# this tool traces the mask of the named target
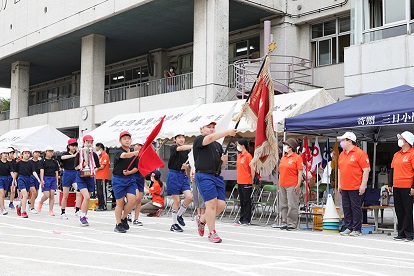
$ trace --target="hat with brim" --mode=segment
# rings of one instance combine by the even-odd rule
[[[199,127],[202,128],[211,124],[214,125],[218,124],[217,123],[213,121],[209,120],[204,120],[200,123]]]
[[[345,139],[348,139],[354,142],[356,142],[356,135],[352,132],[346,132],[341,136],[337,137],[337,139],[341,140]]]
[[[32,150],[32,153],[37,152],[42,152],[40,149],[36,148]]]
[[[27,152],[31,153],[30,149],[28,148],[23,148],[19,151],[22,153]]]
[[[122,131],[119,136],[119,140],[120,139],[124,136],[128,136],[131,137],[131,134],[127,131]]]
[[[292,138],[288,138],[285,142],[282,143],[285,144],[289,146],[293,151],[296,151],[299,145],[296,139]]]
[[[45,152],[48,151],[54,151],[53,147],[52,146],[48,146],[45,148]]]
[[[397,138],[399,139],[403,138],[406,142],[412,146],[413,146],[414,142],[414,134],[408,131],[404,131],[403,133],[399,134],[397,134]]]
[[[131,145],[141,145],[141,147],[144,143],[144,141],[142,139],[138,138],[133,140]]]

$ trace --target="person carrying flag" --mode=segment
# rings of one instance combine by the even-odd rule
[[[129,228],[127,216],[132,210],[136,204],[136,181],[134,175],[138,170],[138,161],[136,157],[138,156],[138,151],[130,151],[131,141],[131,134],[127,131],[122,131],[119,136],[119,140],[121,147],[116,150],[114,156],[114,165],[112,177],[112,186],[116,200],[115,216],[116,220],[116,224],[114,232],[121,233],[125,233]],[[125,205],[124,197],[127,197],[127,204]]]
[[[212,121],[203,121],[200,125],[200,129],[201,135],[195,138],[193,145],[193,149],[195,162],[195,179],[206,206],[206,211],[204,215],[196,217],[198,228],[198,232],[200,236],[204,236],[204,228],[206,223],[209,230],[208,239],[214,243],[220,243],[222,240],[217,233],[215,227],[215,217],[225,209],[225,184],[221,172],[221,166],[227,164],[228,160],[226,155],[223,155],[223,150],[222,145],[215,141],[228,136],[236,136],[237,129],[231,129],[221,132],[215,133],[216,122]]]

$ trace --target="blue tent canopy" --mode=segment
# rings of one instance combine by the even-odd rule
[[[414,132],[414,88],[408,85],[404,85],[382,91],[344,100],[303,114],[285,119],[285,131],[287,132],[310,135],[334,137],[341,135],[346,131],[352,131],[357,135],[357,139],[367,141],[380,142],[393,141],[397,140],[396,134],[406,130]]]

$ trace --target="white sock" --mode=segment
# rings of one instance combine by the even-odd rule
[[[86,213],[82,213],[81,211],[80,217],[82,218],[86,216]]]
[[[185,212],[187,208],[188,207],[183,204],[181,204],[180,209],[179,209],[177,214],[178,216],[182,216]]]
[[[178,224],[177,217],[177,213],[178,211],[173,209],[172,212],[173,224]]]

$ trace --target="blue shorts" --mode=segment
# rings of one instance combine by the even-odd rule
[[[135,181],[136,185],[136,190],[137,188],[139,192],[144,192],[144,187],[145,179],[139,174],[134,174]]]
[[[36,190],[39,190],[39,185],[40,185],[38,181],[34,175],[31,175],[30,178],[30,187],[35,187]]]
[[[7,176],[0,176],[0,189],[4,189],[6,191],[8,190],[10,186],[9,177]]]
[[[76,181],[77,171],[75,170],[65,170],[63,171],[62,180],[62,187],[71,187],[72,184],[77,182]]]
[[[168,172],[166,181],[167,185],[166,187],[168,196],[169,195],[179,195],[183,193],[184,192],[182,191],[191,190],[189,180],[186,174],[183,172],[178,171],[174,170],[169,170]]]
[[[95,181],[94,177],[80,177],[80,173],[81,172],[77,171],[76,176],[77,189],[79,190],[87,188],[89,193],[93,193],[95,190]]]
[[[44,176],[44,188],[43,186],[42,191],[45,191],[56,190],[56,176]]]
[[[197,186],[202,197],[205,202],[206,202],[215,198],[225,201],[225,184],[222,176],[216,176],[212,174],[202,173],[195,173],[195,178]]]
[[[20,175],[19,174],[17,182],[18,184],[18,190],[22,191],[24,188],[27,192],[30,191],[30,176],[26,176]]]
[[[128,176],[123,176],[113,175],[112,178],[112,187],[115,197],[116,200],[123,198],[128,194],[131,194],[136,195],[136,189],[137,187],[135,177],[130,175]]]
[[[8,185],[9,185],[7,190],[9,190],[9,189],[11,186],[13,181],[13,177],[10,175],[7,176],[8,181]]]

